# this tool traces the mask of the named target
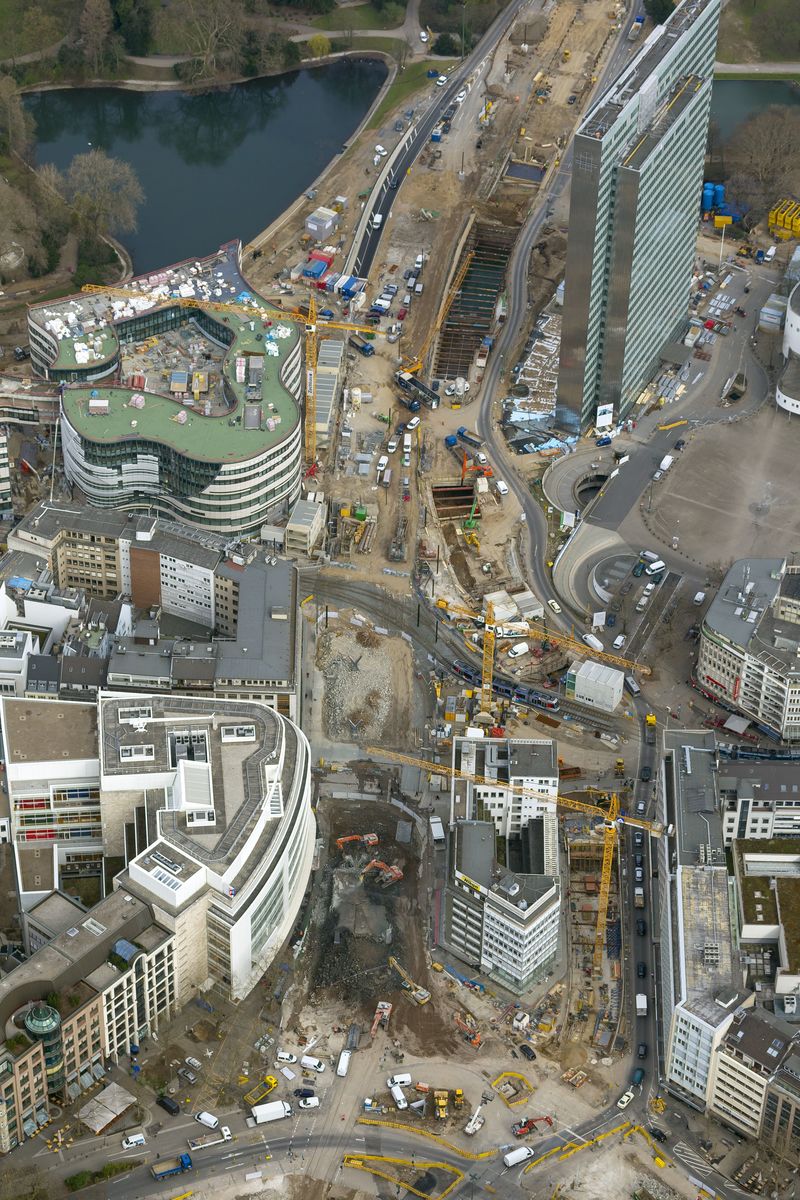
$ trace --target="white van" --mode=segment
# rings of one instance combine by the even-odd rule
[[[526,640],[521,642],[519,642],[509,649],[508,654],[508,658],[515,659],[529,653],[530,649],[529,645]]]
[[[404,433],[403,438],[403,450],[404,454],[410,454],[412,447],[412,437],[411,433]]]
[[[325,1067],[321,1060],[311,1056],[303,1056],[301,1059],[301,1067],[320,1073],[324,1072]]]
[[[627,639],[625,634],[620,634],[614,639],[613,644],[613,648],[616,650],[621,650],[625,645]]]
[[[505,496],[509,493],[509,489],[507,483],[502,480],[496,480],[495,487],[496,491],[499,496]]]
[[[705,591],[700,591],[695,594],[693,601],[694,605],[700,606],[704,603],[706,595]]]
[[[641,550],[639,556],[641,560],[650,563],[657,561],[659,557],[657,553],[647,550]]]
[[[122,1150],[129,1150],[138,1147],[146,1146],[146,1140],[144,1134],[139,1132],[126,1136],[122,1140]]]
[[[373,229],[379,229],[382,225],[383,219],[383,215],[379,213],[373,213],[371,218],[372,224]]]
[[[194,1116],[195,1121],[202,1124],[210,1129],[216,1129],[219,1125],[219,1120],[213,1114],[203,1111]]]
[[[597,637],[592,634],[584,634],[582,637],[582,641],[588,646],[596,651],[601,652],[604,650],[603,643]]]
[[[508,1168],[523,1163],[534,1157],[534,1149],[528,1146],[524,1146],[515,1149],[504,1155],[504,1165]]]
[[[381,455],[378,460],[376,469],[378,474],[385,470],[388,466],[388,455]]]
[[[661,560],[657,560],[651,563],[646,569],[646,573],[648,576],[652,576],[666,570],[666,564]]]
[[[409,1073],[401,1073],[391,1076],[387,1080],[387,1088],[391,1089],[396,1086],[411,1086],[412,1078]]]
[[[398,1110],[405,1110],[408,1106],[408,1102],[400,1086],[396,1085],[389,1090]]]
[[[345,1077],[348,1073],[351,1056],[351,1051],[347,1049],[344,1049],[339,1056],[336,1072],[337,1076]]]

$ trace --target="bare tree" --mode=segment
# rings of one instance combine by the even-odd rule
[[[23,155],[29,147],[33,132],[33,121],[24,110],[15,79],[6,75],[0,75],[0,148]]]
[[[241,52],[243,33],[243,11],[239,0],[183,0],[179,10],[189,49],[197,61],[197,73],[199,77],[212,77],[225,66],[235,69]]]
[[[27,45],[32,48],[44,50],[54,45],[60,40],[61,30],[56,19],[36,4],[23,10],[21,21],[21,28]]]
[[[79,24],[85,58],[91,65],[93,74],[97,75],[101,63],[109,47],[113,28],[113,17],[109,0],[86,0],[80,19]]]
[[[761,215],[785,192],[793,190],[800,160],[800,111],[785,106],[771,106],[741,125],[729,142],[727,149],[727,161],[732,170],[730,185],[736,198]]]
[[[124,233],[136,230],[138,209],[145,197],[137,176],[129,163],[109,157],[104,151],[95,149],[77,156],[72,161],[65,175],[57,178],[50,174],[48,182],[56,185],[72,209],[81,232],[102,235],[108,233]]]

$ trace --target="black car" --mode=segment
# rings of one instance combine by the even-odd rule
[[[520,1046],[520,1050],[524,1057],[530,1061],[534,1061],[536,1059],[536,1055],[534,1051],[528,1044],[523,1044]]]
[[[180,1105],[168,1096],[159,1096],[155,1102],[170,1115],[178,1115],[181,1111]]]
[[[647,964],[643,961],[639,961],[637,964],[637,978],[646,978],[647,974]]]
[[[616,626],[616,617],[613,613],[609,613],[606,617],[606,625],[610,628]]]
[[[645,936],[647,932],[647,928],[646,921],[642,918],[638,918],[636,921],[636,932],[637,936]]]
[[[313,1088],[302,1087],[294,1089],[294,1096],[300,1098],[312,1098],[315,1094]]]
[[[679,439],[675,444],[674,448],[676,451],[680,451],[684,448],[686,443],[684,439]]]
[[[397,177],[393,177],[389,182],[388,186],[390,190],[397,190],[399,184],[399,180]]]
[[[643,766],[640,771],[640,780],[643,782],[649,782],[652,778],[652,769],[648,766]]]
[[[664,1143],[668,1140],[668,1134],[659,1128],[654,1127],[649,1130],[651,1135],[657,1142]]]
[[[645,568],[645,562],[637,562],[632,571],[632,575],[636,578],[640,578],[644,574]]]
[[[637,1057],[639,1060],[643,1060],[647,1058],[648,1052],[648,1048],[647,1043],[638,1043],[637,1052]]]

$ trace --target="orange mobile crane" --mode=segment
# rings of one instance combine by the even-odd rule
[[[618,794],[614,792],[607,794],[605,807],[577,800],[570,796],[558,795],[557,804],[561,807],[603,820],[604,838],[603,857],[593,958],[593,971],[598,976],[601,970],[614,853],[618,829],[624,824],[647,831],[651,836],[660,837],[663,833],[663,826],[640,818],[621,813]],[[496,789],[499,781],[459,770],[441,763],[433,763],[410,756],[376,747],[368,747],[367,751],[375,758],[429,769],[431,773],[464,779]],[[503,790],[525,795],[530,790],[520,785],[503,784]]]

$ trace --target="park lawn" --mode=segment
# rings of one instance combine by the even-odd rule
[[[26,25],[24,14],[27,8],[33,7],[25,0],[0,0],[0,57],[7,59],[36,51],[48,49],[48,45],[39,43],[39,39],[31,36],[31,31]],[[71,29],[77,29],[77,23],[82,4],[81,0],[37,0],[37,6],[44,14],[53,18],[57,30],[56,43]],[[52,45],[54,40],[47,38],[47,42]]]
[[[792,50],[800,40],[800,5],[794,5],[791,15],[787,15],[784,5],[778,0],[730,0],[721,13],[717,61],[723,63],[774,62],[793,61],[796,57]],[[781,20],[772,20],[772,14],[776,10],[781,13]]]
[[[434,79],[427,79],[427,71],[432,67],[429,61],[413,62],[403,70],[399,72],[369,122],[369,127],[374,128],[380,125],[388,113],[405,102],[413,95],[425,87],[434,88]],[[437,59],[435,66],[443,74],[452,66],[456,64],[457,60]]]
[[[310,23],[317,29],[334,31],[357,30],[381,30],[399,28],[403,23],[405,16],[405,6],[400,4],[390,4],[381,12],[368,3],[353,6],[336,8],[332,12],[315,17]]]

